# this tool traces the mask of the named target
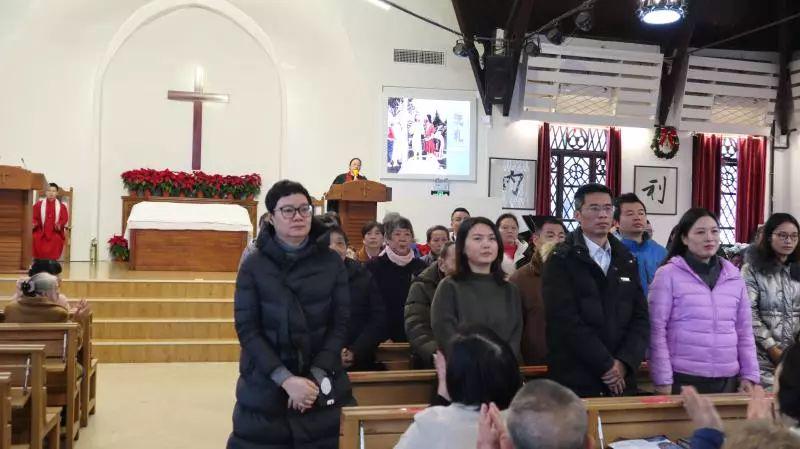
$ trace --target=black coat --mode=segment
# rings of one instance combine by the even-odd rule
[[[355,357],[355,364],[349,369],[353,371],[375,370],[374,361],[376,348],[386,338],[385,331],[386,326],[385,307],[376,284],[371,273],[360,262],[347,258],[345,264],[348,273],[350,297],[350,318],[348,328],[348,335],[345,346],[353,352]]]
[[[542,291],[545,302],[549,371],[554,380],[572,389],[580,396],[586,397],[610,395],[610,392],[600,378],[612,367],[614,359],[622,361],[627,368],[626,395],[636,391],[636,373],[648,347],[650,327],[647,302],[640,284],[636,259],[615,237],[609,235],[612,257],[607,274],[594,262],[586,246],[582,232],[578,229],[567,237],[566,242],[557,246],[543,268]]]
[[[369,261],[366,266],[372,274],[377,284],[386,309],[387,328],[386,337],[395,342],[406,342],[404,310],[411,283],[414,277],[428,267],[422,260],[415,258],[405,266],[399,266],[389,260],[388,256],[384,254]]]
[[[352,403],[349,381],[341,365],[341,353],[347,334],[347,322],[349,318],[349,294],[346,269],[339,255],[329,249],[322,225],[315,221],[312,225],[309,245],[295,253],[286,253],[274,239],[274,229],[270,226],[258,236],[257,250],[244,260],[237,276],[234,303],[235,324],[241,346],[240,375],[236,390],[237,401],[233,414],[233,431],[228,442],[228,449],[242,449],[337,448],[341,405]],[[287,409],[288,396],[283,389],[272,380],[271,373],[283,366],[294,374],[312,379],[309,368],[314,367],[324,370],[331,379],[336,405],[322,408],[316,406],[304,414]]]

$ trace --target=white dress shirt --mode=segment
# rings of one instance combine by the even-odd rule
[[[599,265],[606,275],[611,262],[611,247],[609,242],[607,240],[603,248],[584,235],[584,239],[588,250],[592,259]]]

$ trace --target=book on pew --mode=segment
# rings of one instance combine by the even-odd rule
[[[674,443],[664,436],[654,436],[649,438],[626,440],[618,441],[610,444],[611,449],[682,449],[680,445]]]

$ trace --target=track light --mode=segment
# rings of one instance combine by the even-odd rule
[[[469,49],[466,44],[462,40],[458,40],[454,46],[452,50],[455,55],[459,57],[467,57],[469,54]]]
[[[564,36],[560,28],[560,24],[556,24],[556,25],[545,32],[545,36],[549,42],[555,45],[561,45],[564,41]]]
[[[574,19],[575,26],[581,31],[588,32],[592,29],[593,25],[593,13],[589,10],[585,10],[577,14]]]
[[[642,22],[653,25],[659,25],[670,24],[682,20],[685,16],[687,11],[686,0],[640,0],[640,5],[637,11],[637,14]]]

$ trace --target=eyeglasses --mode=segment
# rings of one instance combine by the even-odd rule
[[[779,233],[773,233],[772,235],[777,238],[783,241],[790,242],[797,242],[800,237],[798,234],[789,234],[781,232]]]
[[[604,213],[609,214],[613,213],[614,209],[613,205],[606,205],[602,206],[596,205],[591,205],[593,206],[588,206],[587,205],[586,210],[592,214],[597,215],[601,213],[602,212],[606,212]]]
[[[301,217],[306,218],[311,216],[313,208],[310,204],[306,204],[301,206],[296,207],[290,206],[285,206],[278,209],[284,219],[290,219],[294,218],[295,214],[299,214]]]

